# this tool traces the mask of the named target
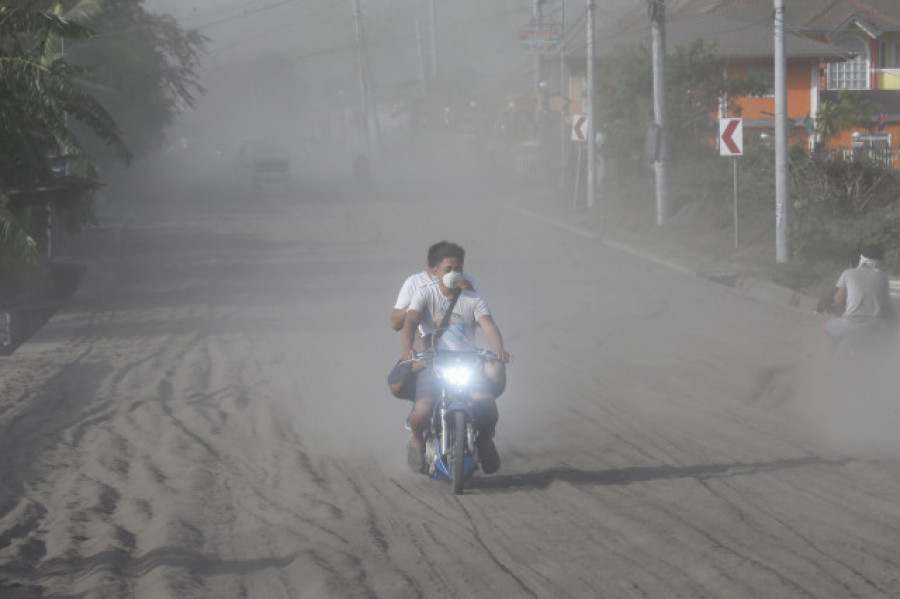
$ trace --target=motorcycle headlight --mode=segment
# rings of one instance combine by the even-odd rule
[[[443,378],[451,384],[455,386],[461,386],[467,384],[470,380],[472,378],[473,372],[470,367],[457,365],[444,368],[442,368],[439,372],[442,378]]]

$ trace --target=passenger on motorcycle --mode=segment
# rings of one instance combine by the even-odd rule
[[[485,362],[481,380],[474,386],[472,396],[476,407],[475,422],[478,433],[477,447],[482,469],[488,475],[500,468],[500,459],[493,442],[495,426],[499,416],[495,400],[505,389],[506,378],[504,365],[513,358],[505,349],[502,336],[487,305],[481,296],[469,290],[451,290],[446,287],[442,278],[448,272],[463,272],[464,249],[455,244],[448,244],[436,252],[436,273],[438,282],[418,289],[411,301],[406,315],[402,333],[402,360],[412,360],[418,356],[413,346],[417,328],[421,327],[426,348],[432,342],[437,350],[475,350],[476,325],[481,328],[494,353]],[[417,372],[415,403],[409,422],[412,433],[408,448],[408,464],[415,472],[424,472],[425,464],[424,454],[425,448],[424,436],[438,390],[436,375],[430,367]],[[438,327],[450,307],[455,293],[459,294],[445,330],[439,332]]]
[[[425,270],[409,276],[403,283],[391,312],[390,323],[392,330],[402,331],[408,307],[413,297],[418,289],[437,283],[438,279],[436,272],[439,253],[445,252],[447,248],[456,245],[446,241],[441,241],[428,248]],[[413,368],[412,364],[397,363],[388,380],[390,391],[397,397],[403,399],[413,399],[410,393],[414,393],[414,384],[410,385],[407,381]],[[460,287],[474,292],[481,296],[481,292],[472,276],[465,272]],[[424,351],[421,339],[421,328],[417,330],[414,348],[418,351]]]
[[[395,331],[401,331],[410,302],[418,289],[438,282],[438,277],[436,273],[437,261],[437,255],[447,247],[455,244],[445,241],[441,241],[430,246],[428,250],[425,270],[409,276],[404,282],[399,292],[391,313],[390,322],[391,329]],[[470,274],[466,273],[460,285],[463,289],[471,290],[481,296],[481,291]]]
[[[851,335],[876,333],[883,328],[885,324],[893,319],[888,277],[881,268],[884,251],[882,245],[870,244],[863,247],[857,267],[843,270],[835,286],[833,305],[836,316],[828,320],[824,326],[825,334],[836,344]]]

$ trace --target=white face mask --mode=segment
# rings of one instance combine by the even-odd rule
[[[449,290],[454,290],[458,288],[461,282],[463,277],[461,273],[455,271],[451,271],[442,276],[442,280],[445,287]]]
[[[861,254],[860,257],[860,261],[858,267],[862,267],[867,266],[874,269],[880,269],[881,265],[881,261],[879,260],[871,259]]]

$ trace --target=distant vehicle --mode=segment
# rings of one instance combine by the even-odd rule
[[[292,185],[291,162],[290,155],[286,149],[279,145],[267,140],[256,138],[242,140],[236,158],[236,164],[238,176],[249,183],[250,188],[254,190],[271,189],[285,190],[290,189]]]

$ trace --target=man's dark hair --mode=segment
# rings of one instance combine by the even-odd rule
[[[884,254],[884,249],[882,245],[875,243],[867,244],[862,246],[861,250],[861,254],[867,258],[874,260],[883,260]]]
[[[441,241],[429,247],[427,258],[427,264],[429,268],[436,266],[445,258],[450,257],[457,258],[462,263],[464,262],[465,250],[457,244],[446,241]]]
[[[437,265],[438,261],[436,258],[437,253],[442,246],[447,244],[447,241],[441,241],[434,244],[429,247],[427,255],[427,264],[430,269]]]

